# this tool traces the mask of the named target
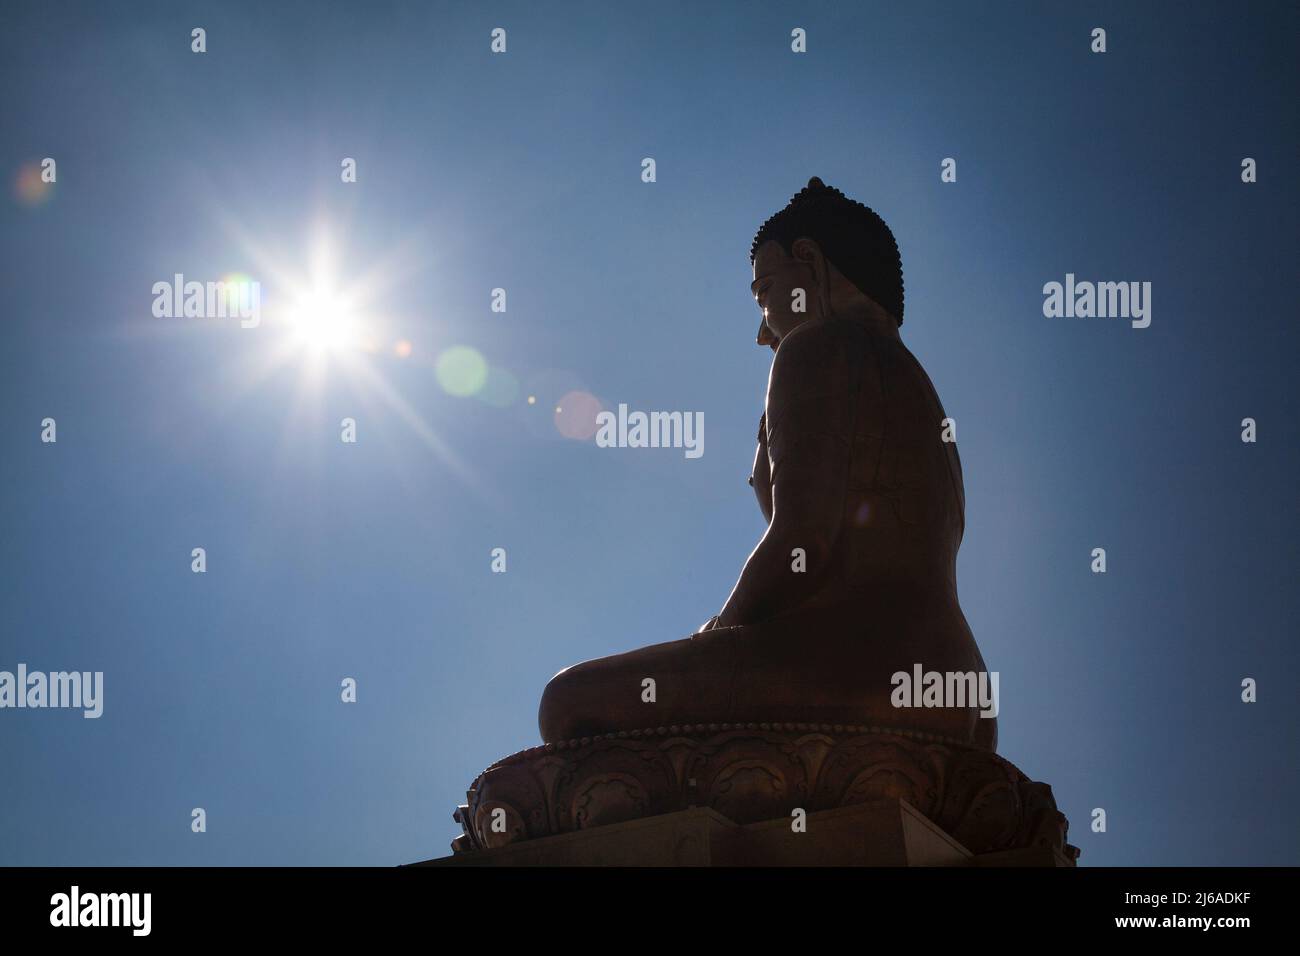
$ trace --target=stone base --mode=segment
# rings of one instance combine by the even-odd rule
[[[1069,823],[1057,809],[1049,786],[1031,781],[1014,766],[993,753],[931,736],[893,728],[787,723],[752,723],[663,727],[545,745],[497,761],[477,778],[455,815],[465,832],[451,844],[459,863],[479,865],[1073,865],[1079,851],[1065,842]],[[806,817],[807,832],[793,832],[792,820]]]
[[[630,867],[683,866],[902,866],[957,867],[984,866],[1074,866],[1074,860],[1053,849],[1041,847],[974,855],[903,800],[886,800],[809,814],[804,832],[795,832],[787,818],[743,826],[730,821],[713,809],[698,807],[673,813],[508,845],[497,849],[463,852],[413,865],[420,866],[626,866]]]

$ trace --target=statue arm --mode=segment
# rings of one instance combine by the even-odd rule
[[[754,488],[760,509],[766,523],[770,524],[772,517],[772,495],[768,446],[766,434],[766,415],[765,413],[759,425],[757,449],[749,483]]]
[[[749,558],[715,625],[721,627],[748,624],[780,615],[806,601],[821,586],[830,567],[832,550],[840,532],[853,444],[854,418],[865,356],[860,342],[846,341],[829,326],[818,321],[799,328],[780,344],[773,364],[767,399],[767,433],[772,485],[772,514],[768,529]],[[797,548],[802,550],[805,571],[796,570]]]

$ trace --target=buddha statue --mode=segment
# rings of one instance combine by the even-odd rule
[[[988,752],[996,751],[996,721],[971,700],[967,706],[897,706],[894,675],[900,672],[983,673],[986,668],[958,601],[954,567],[964,528],[964,492],[957,448],[944,434],[945,411],[924,369],[900,339],[904,300],[900,255],[889,227],[871,210],[816,178],[762,225],[751,244],[752,292],[762,313],[756,343],[774,352],[751,483],[767,527],[717,616],[688,637],[576,664],[557,673],[544,689],[538,724],[544,743],[671,725],[776,722],[852,725],[915,733]]]

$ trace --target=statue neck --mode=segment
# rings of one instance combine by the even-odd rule
[[[862,296],[860,299],[839,305],[831,310],[828,317],[853,320],[866,326],[872,334],[900,341],[898,324],[892,316],[876,303]]]

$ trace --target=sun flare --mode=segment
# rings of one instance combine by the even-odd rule
[[[298,344],[316,352],[336,352],[359,347],[363,341],[362,330],[358,319],[348,302],[327,286],[316,286],[300,295],[292,304],[286,316],[288,329]]]

